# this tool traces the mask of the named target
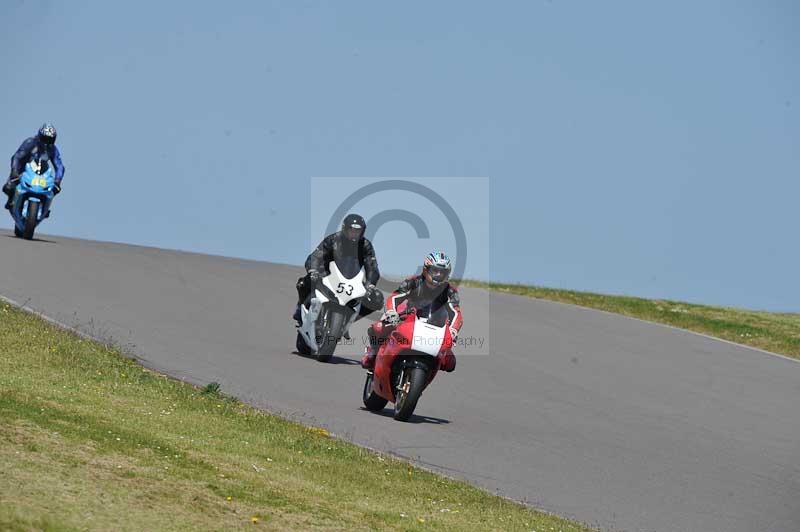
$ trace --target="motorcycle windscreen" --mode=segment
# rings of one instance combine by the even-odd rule
[[[53,186],[55,182],[55,176],[51,168],[50,168],[45,161],[42,166],[32,161],[27,164],[23,176],[23,181],[30,189],[35,191],[47,189]]]
[[[418,318],[421,318],[428,323],[438,327],[444,327],[447,323],[449,319],[449,315],[443,304],[436,302],[432,302],[425,304],[420,304],[419,302],[415,305],[417,310],[416,313]]]
[[[347,278],[354,278],[361,271],[362,267],[357,254],[357,249],[353,249],[351,253],[348,249],[343,249],[344,246],[334,248],[334,261],[340,273]]]
[[[439,327],[430,323],[423,319],[417,319],[415,322],[411,348],[416,351],[424,353],[433,356],[437,355],[444,344],[446,327],[443,326]]]

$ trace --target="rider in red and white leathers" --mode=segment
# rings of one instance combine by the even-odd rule
[[[417,309],[430,308],[433,313],[442,307],[448,314],[451,334],[455,342],[463,323],[463,319],[458,292],[448,281],[452,267],[450,259],[443,252],[437,251],[427,255],[424,262],[422,274],[408,278],[387,298],[383,318],[372,324],[368,330],[370,345],[366,347],[365,353],[362,359],[362,368],[373,369],[381,339],[386,338],[400,321],[398,312],[406,309],[410,306]],[[442,370],[450,372],[454,370],[456,363],[455,357],[450,350],[445,357],[441,366]]]

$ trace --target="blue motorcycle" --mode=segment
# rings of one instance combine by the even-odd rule
[[[14,231],[16,236],[29,240],[33,238],[34,232],[39,223],[49,216],[51,203],[55,195],[55,174],[51,165],[46,158],[34,159],[27,163],[15,191],[10,212],[15,224]]]

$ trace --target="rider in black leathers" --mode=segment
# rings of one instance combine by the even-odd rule
[[[365,271],[365,285],[367,292],[358,317],[362,317],[382,306],[382,296],[375,286],[380,278],[380,274],[377,261],[372,243],[363,236],[367,225],[361,215],[349,214],[344,218],[341,231],[327,236],[308,257],[305,263],[307,274],[299,279],[297,283],[298,301],[293,317],[300,325],[300,306],[306,299],[321,278],[328,274],[328,264],[338,257],[355,256]]]

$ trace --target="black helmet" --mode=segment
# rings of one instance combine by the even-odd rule
[[[366,227],[366,223],[363,217],[357,214],[349,214],[343,219],[341,232],[345,239],[354,242],[358,242],[363,237]]]
[[[39,140],[45,144],[54,144],[56,140],[57,134],[55,127],[49,123],[44,123],[40,128],[37,135]]]

